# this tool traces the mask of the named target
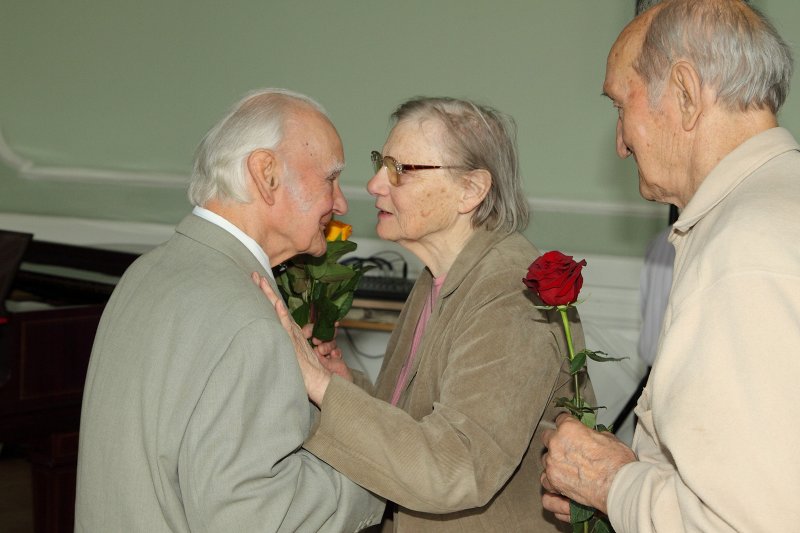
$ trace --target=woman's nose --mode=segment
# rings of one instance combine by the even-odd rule
[[[372,177],[367,184],[367,191],[373,196],[379,196],[387,194],[389,186],[388,173],[388,169],[383,165]]]

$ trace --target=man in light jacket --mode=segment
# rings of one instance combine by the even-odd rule
[[[245,98],[207,134],[197,151],[189,196],[196,208],[178,226],[172,239],[137,260],[124,275],[107,305],[96,336],[86,382],[81,423],[75,527],[78,532],[244,532],[248,531],[327,532],[357,531],[379,520],[385,503],[300,448],[311,427],[312,413],[291,344],[271,306],[250,277],[253,272],[270,277],[272,267],[300,253],[323,254],[327,248],[323,228],[332,217],[348,210],[337,180],[344,164],[341,140],[319,105],[305,96],[282,90],[265,90]]]
[[[776,115],[787,95],[793,66],[789,48],[762,15],[740,0],[665,0],[641,14],[622,32],[609,54],[604,89],[618,112],[616,144],[619,157],[633,156],[638,166],[640,193],[647,199],[677,205],[682,211],[669,237],[676,250],[674,278],[654,366],[636,410],[639,419],[631,450],[609,434],[594,433],[567,416],[557,418],[557,430],[545,434],[544,506],[568,521],[568,497],[607,513],[617,533],[701,531],[787,531],[797,529],[795,508],[800,497],[800,461],[797,457],[800,429],[792,416],[800,370],[800,214],[800,146],[788,131],[778,126]]]

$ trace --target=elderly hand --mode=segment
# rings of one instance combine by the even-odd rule
[[[587,427],[575,418],[565,413],[556,418],[556,430],[546,430],[543,435],[543,442],[548,450],[543,457],[544,471],[541,477],[541,482],[546,491],[542,498],[543,506],[555,514],[558,519],[569,522],[569,499],[590,506],[607,515],[607,496],[615,474],[625,464],[636,461],[636,457],[632,450],[608,432],[599,432]]]
[[[273,305],[282,325],[288,334],[294,348],[309,398],[319,406],[321,403],[330,380],[331,372],[324,367],[315,351],[309,346],[306,333],[300,328],[292,318],[282,299],[274,292],[268,280],[254,272],[252,278]]]
[[[342,358],[342,351],[339,349],[335,339],[330,341],[322,341],[316,338],[311,338],[312,345],[319,361],[323,367],[333,374],[336,374],[349,381],[352,382],[353,378],[349,368]],[[315,324],[308,324],[301,329],[306,337],[310,338]],[[337,321],[336,326],[339,326]]]
[[[338,333],[338,329],[335,329],[334,339],[327,341],[323,341],[312,336],[314,325],[312,322],[302,327],[302,331],[306,338],[311,340],[312,347],[318,356],[318,357],[323,358],[336,357],[341,358],[342,353],[337,344],[335,338],[336,333]],[[338,321],[335,325],[338,326]]]

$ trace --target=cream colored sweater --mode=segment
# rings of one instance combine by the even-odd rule
[[[748,140],[726,157],[708,175],[679,218],[670,238],[676,249],[674,280],[655,364],[636,411],[640,419],[632,445],[640,461],[622,467],[614,479],[608,499],[609,516],[617,533],[638,532],[800,531],[800,427],[795,416],[800,365],[800,147],[788,131],[775,127]]]

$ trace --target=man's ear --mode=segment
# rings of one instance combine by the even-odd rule
[[[702,100],[702,86],[701,79],[694,66],[685,61],[679,61],[671,68],[669,82],[676,98],[683,128],[686,131],[691,131],[696,125],[698,120],[702,114],[704,102]]]
[[[259,149],[250,153],[246,163],[250,178],[258,193],[265,202],[269,205],[273,205],[275,198],[275,192],[278,187],[281,175],[278,171],[279,165],[276,155],[272,150],[263,149]]]
[[[468,172],[462,176],[463,184],[462,182],[463,190],[460,205],[459,212],[463,214],[471,212],[480,205],[490,190],[492,183],[492,176],[487,170],[481,169]]]

